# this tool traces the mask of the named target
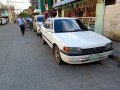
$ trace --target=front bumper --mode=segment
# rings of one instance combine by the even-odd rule
[[[106,58],[110,55],[112,54],[113,50],[109,51],[100,53],[85,55],[73,56],[69,56],[61,52],[60,53],[62,60],[67,63],[72,64],[81,64],[93,62],[105,59]]]

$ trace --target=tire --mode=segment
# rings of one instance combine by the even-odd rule
[[[103,64],[103,62],[104,61],[100,60],[95,62],[99,63],[97,64]]]
[[[58,65],[63,64],[63,62],[61,58],[60,53],[58,46],[56,46],[53,48],[53,52],[55,57],[55,61]]]
[[[39,36],[38,32],[37,35],[38,36]]]
[[[42,42],[43,44],[47,44],[43,37],[43,34],[42,36]]]

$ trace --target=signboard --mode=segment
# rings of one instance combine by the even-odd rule
[[[48,4],[45,4],[45,7],[47,11],[48,9]]]

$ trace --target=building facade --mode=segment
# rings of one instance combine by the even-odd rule
[[[105,7],[105,14],[104,23],[104,27],[103,34],[108,37],[112,39],[112,40],[119,41],[120,43],[120,10],[119,12],[120,8],[120,0],[116,0],[116,3],[114,5],[110,5]]]
[[[9,19],[10,22],[14,22],[16,18],[16,16],[15,9],[13,5],[8,5],[7,9],[8,7]]]
[[[115,3],[116,0],[104,0],[106,1],[102,0],[53,0],[53,8],[57,9],[57,16],[60,17],[69,17],[69,16],[73,17],[77,17],[77,18],[81,19],[82,23],[83,22],[86,27],[91,27],[92,30],[100,34],[103,34],[104,25],[104,21],[105,9],[106,5],[110,5]]]
[[[41,7],[42,13],[45,11],[51,10],[53,5],[53,0],[41,0]]]
[[[1,3],[0,4],[0,17],[8,18],[8,10],[7,6],[6,6]]]
[[[30,0],[31,5],[35,8],[33,9],[41,9],[40,0]]]

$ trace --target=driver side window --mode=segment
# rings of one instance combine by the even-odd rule
[[[47,29],[53,29],[53,24],[52,20],[46,20],[44,24],[44,27]]]
[[[49,26],[49,29],[53,29],[53,21],[51,19],[48,26]]]
[[[44,26],[47,30],[48,28],[48,22],[50,21],[46,20],[44,23]]]

